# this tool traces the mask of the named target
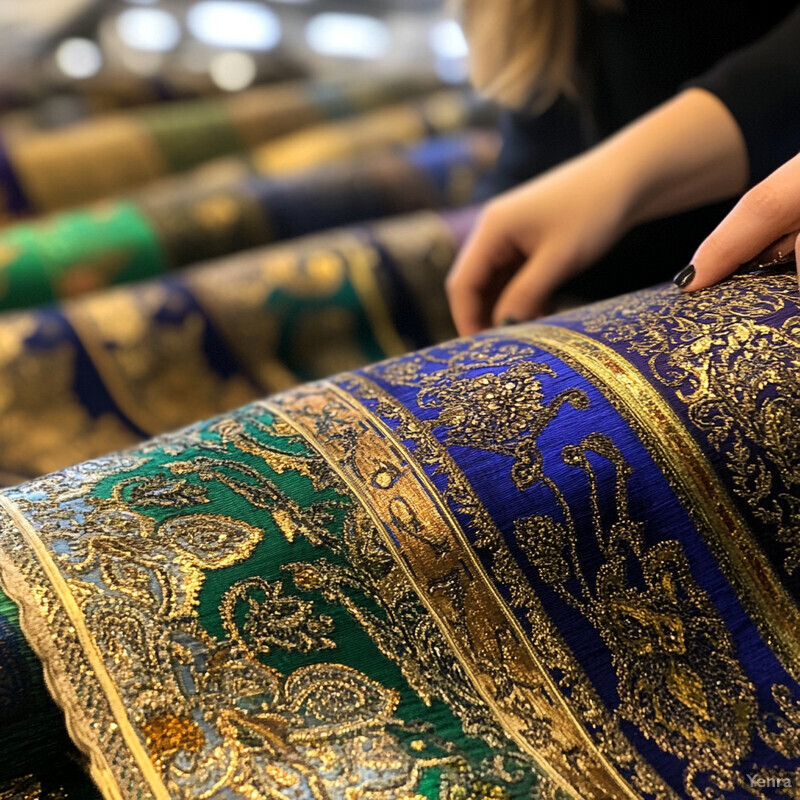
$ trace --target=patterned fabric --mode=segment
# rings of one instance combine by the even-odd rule
[[[171,185],[142,190],[136,198],[105,203],[89,209],[66,213],[37,223],[19,224],[0,232],[0,310],[28,307],[110,285],[145,279],[177,267],[341,225],[426,208],[446,208],[468,203],[477,181],[493,163],[497,150],[497,137],[487,132],[428,140],[411,148],[375,152],[335,165],[319,167],[292,177],[272,179],[254,176],[236,180],[201,173]]]
[[[221,98],[178,102],[99,117],[60,130],[7,137],[0,144],[0,215],[50,212],[109,196],[219,156],[255,146],[325,120],[356,113],[425,92],[426,84],[418,82],[379,83],[375,81],[351,82],[347,84],[295,82],[260,88]]]
[[[451,342],[285,393],[130,450],[4,492],[0,561],[3,588],[23,610],[24,633],[45,664],[49,683],[105,797],[436,800],[555,797],[724,799],[795,797],[800,764],[800,631],[797,585],[798,363],[800,306],[794,273],[756,272],[688,296],[664,286],[559,317]]]
[[[267,143],[251,152],[245,163],[247,167],[262,175],[278,175],[295,172],[316,165],[329,163],[390,145],[408,145],[422,140],[427,137],[449,133],[470,127],[491,124],[494,120],[494,109],[469,91],[459,90],[441,90],[422,99],[386,107],[354,117],[309,128]]]
[[[247,253],[152,281],[85,295],[56,307],[4,314],[0,319],[0,471],[6,485],[133,444],[142,439],[221,412],[268,393],[448,338],[453,334],[442,285],[462,236],[461,211],[447,216],[424,212],[357,228],[339,230]]]
[[[0,761],[0,800],[94,800],[101,797],[85,772],[85,759],[71,741],[64,727],[63,714],[45,689],[41,665],[25,640],[20,627],[18,608],[0,591],[0,738],[3,748],[3,757]]]

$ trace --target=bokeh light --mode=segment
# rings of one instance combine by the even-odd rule
[[[270,50],[279,43],[282,33],[280,20],[274,11],[259,3],[253,2],[238,2],[234,0],[205,0],[193,6],[189,11],[187,17],[187,24],[190,31],[195,37],[206,44],[219,47],[260,50]]]
[[[158,52],[166,52],[175,48],[181,39],[181,27],[176,17],[163,9],[149,8],[131,8],[122,12],[117,20],[117,32],[125,44],[132,48],[145,51]]]
[[[66,76],[76,79],[85,79],[96,75],[100,70],[103,64],[103,57],[99,47],[93,41],[82,38],[70,38],[63,41],[55,51],[55,60],[58,67]]]
[[[386,24],[377,18],[366,15],[338,13],[322,13],[311,18],[306,27],[306,39],[309,46],[317,53],[328,56],[362,59],[378,59],[388,52],[391,41],[390,33]]]
[[[225,52],[215,56],[210,63],[209,72],[212,79],[217,86],[225,91],[238,91],[244,89],[253,84],[257,76],[257,66],[252,56],[238,52]]]

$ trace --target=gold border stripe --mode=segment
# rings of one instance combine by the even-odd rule
[[[352,240],[355,246],[352,250],[347,249],[346,261],[348,274],[355,293],[362,303],[363,310],[372,327],[373,333],[386,356],[401,354],[408,349],[395,327],[390,312],[374,271],[380,263],[380,253],[372,242],[362,241],[357,235],[353,235]]]
[[[755,541],[700,447],[673,410],[649,382],[629,361],[606,345],[586,335],[564,328],[537,323],[527,329],[513,331],[511,335],[539,346],[560,358],[590,379],[594,376],[613,397],[608,398],[617,410],[634,422],[648,449],[663,469],[685,508],[717,559],[728,579],[745,602],[745,608],[756,624],[764,641],[775,647],[784,667],[796,681],[800,681],[800,612],[787,593]]]
[[[22,513],[6,496],[0,496],[0,505],[13,521],[36,556],[56,595],[63,606],[86,656],[106,697],[122,736],[156,800],[170,800],[169,794],[130,722],[116,687],[104,665],[93,638],[85,626],[82,614],[65,580],[36,532]]]
[[[637,795],[598,749],[535,654],[527,636],[469,546],[464,532],[413,457],[378,418],[339,387],[326,382],[307,389],[288,413],[278,405],[264,400],[261,405],[291,426],[320,453],[357,498],[376,525],[419,596],[439,626],[478,691],[517,744],[546,767],[561,787],[577,797],[639,799]],[[537,713],[553,721],[554,742],[547,752],[533,746],[521,732],[531,724],[495,698],[490,677],[480,666],[501,661],[522,679],[515,688]],[[438,587],[452,582],[457,576],[464,609],[449,604]],[[336,404],[335,429],[320,436],[316,425],[326,406]],[[342,428],[356,432],[354,457],[346,458],[340,442],[352,439],[335,435]],[[562,754],[579,749],[585,756],[583,773],[578,776]],[[378,480],[365,481],[363,474],[394,476],[390,486]],[[404,525],[398,514],[414,514]],[[580,790],[573,785],[578,777]]]
[[[107,800],[124,800],[119,785],[114,776],[105,752],[98,746],[96,737],[91,733],[75,689],[65,675],[62,657],[51,635],[45,618],[33,599],[29,581],[25,579],[20,568],[0,549],[0,585],[19,608],[20,626],[30,646],[41,661],[45,684],[64,714],[66,726],[70,736],[80,750],[89,755],[89,769],[91,776]]]

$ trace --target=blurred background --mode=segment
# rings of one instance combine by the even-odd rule
[[[0,3],[0,102],[4,108],[37,105],[37,122],[44,127],[65,124],[90,111],[137,103],[237,91],[255,84],[293,77],[341,79],[368,71],[373,75],[434,75],[446,83],[460,83],[466,78],[466,43],[460,28],[441,0],[29,0]]]
[[[466,81],[467,44],[449,5],[441,0],[0,0],[0,484],[10,484],[121,448],[298,384],[454,337],[444,280],[474,220],[475,205],[496,163],[499,147],[496,109],[470,91]]]

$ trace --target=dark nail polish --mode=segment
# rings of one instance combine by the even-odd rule
[[[517,325],[519,321],[516,317],[510,315],[505,317],[502,321],[502,326]]]
[[[695,276],[695,269],[694,265],[690,263],[678,272],[673,279],[673,283],[680,289],[685,288],[690,283],[691,283]]]

